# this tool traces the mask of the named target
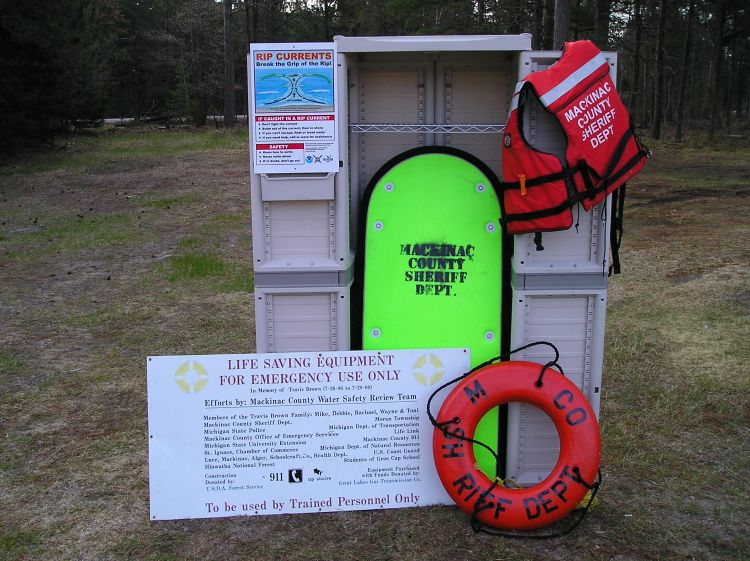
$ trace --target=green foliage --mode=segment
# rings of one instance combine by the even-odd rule
[[[51,3],[3,2],[0,30],[0,149],[8,149],[20,139],[49,139],[53,133],[110,116],[130,116],[138,120],[186,118],[196,125],[206,125],[208,115],[223,113],[223,2],[216,0],[61,0]],[[619,51],[619,88],[638,126],[650,126],[659,105],[667,125],[677,120],[679,92],[684,91],[685,128],[713,117],[716,127],[743,128],[750,124],[750,39],[750,11],[741,0],[695,3],[692,27],[688,27],[688,0],[669,2],[579,0],[571,7],[569,40],[599,38],[600,47]],[[246,109],[246,48],[248,42],[330,41],[336,35],[354,36],[533,33],[534,48],[551,48],[552,2],[535,0],[498,1],[442,0],[237,0],[232,2],[237,111]],[[654,91],[658,21],[666,21],[663,95]],[[694,35],[686,64],[682,55],[690,29]],[[599,17],[602,8],[608,10],[609,17]],[[663,19],[660,10],[669,11]]]
[[[0,69],[0,133],[0,149],[12,145],[16,137],[31,138],[44,138],[53,130],[63,128],[78,120],[96,120],[104,115],[104,93],[109,72],[107,49],[102,48],[114,38],[113,23],[117,16],[116,0],[61,0],[41,5],[27,2],[4,2],[0,22]]]
[[[169,263],[169,269],[166,275],[167,281],[176,282],[210,280],[213,289],[222,292],[252,292],[254,279],[252,271],[247,267],[229,263],[209,253],[203,252],[191,252],[171,257]],[[188,239],[179,244],[181,248],[194,247],[200,244],[195,240]]]
[[[170,259],[171,272],[168,276],[168,280],[173,281],[185,279],[211,277],[218,276],[224,273],[227,267],[226,263],[210,254],[202,253],[187,253],[187,254],[175,256]]]
[[[170,18],[166,11],[170,3],[161,2],[156,0],[118,0],[120,15],[117,21],[117,40],[107,46],[111,52],[111,69],[112,75],[107,93],[107,113],[113,115],[127,115],[139,119],[164,110],[159,101],[165,98],[175,82],[175,62],[178,58],[180,44],[178,38],[168,32],[168,22]]]
[[[23,367],[23,363],[14,355],[6,351],[0,351],[0,374],[7,376],[11,374],[19,372]]]
[[[0,530],[0,559],[7,561],[14,561],[34,552],[38,547],[40,540],[39,531],[29,532],[21,531],[11,527],[7,527]]]

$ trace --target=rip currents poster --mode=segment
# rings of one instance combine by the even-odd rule
[[[336,51],[334,43],[301,43],[297,44],[251,44],[248,57],[249,105],[251,112],[250,125],[254,173],[302,173],[337,172],[339,168],[337,102]]]

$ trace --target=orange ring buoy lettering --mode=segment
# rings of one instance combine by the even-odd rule
[[[438,426],[433,434],[433,454],[438,474],[445,489],[458,506],[482,524],[496,528],[530,530],[553,524],[570,513],[583,498],[596,480],[600,459],[600,435],[597,419],[586,398],[574,384],[558,372],[550,368],[545,371],[542,386],[535,385],[543,365],[531,362],[509,361],[484,367],[459,381],[446,398],[437,417]],[[463,438],[473,438],[477,424],[490,409],[507,402],[522,402],[538,407],[551,418],[560,438],[560,453],[555,467],[544,480],[530,487],[519,489],[511,489],[490,481],[477,467],[472,443]]]

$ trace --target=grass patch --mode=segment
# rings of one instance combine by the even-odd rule
[[[4,561],[15,561],[33,553],[38,550],[40,543],[40,536],[38,531],[26,532],[10,527],[0,528],[0,558]]]
[[[251,293],[254,289],[254,273],[247,268],[232,268],[232,274],[226,278],[221,287],[224,292],[244,292]]]
[[[7,351],[0,351],[0,373],[7,375],[15,374],[21,371],[24,365],[22,361],[13,354]]]
[[[224,213],[216,215],[211,217],[211,221],[219,224],[226,225],[234,225],[243,223],[249,220],[249,212],[235,212],[233,213]]]
[[[93,247],[134,241],[139,237],[133,216],[127,213],[93,213],[88,215],[72,214],[51,217],[46,225],[43,219],[38,228],[32,231],[23,231],[12,234],[12,241],[16,241],[34,246],[35,253],[47,253],[59,251],[74,251]],[[16,256],[32,260],[35,256],[21,251]]]
[[[152,199],[141,202],[141,206],[146,208],[167,209],[177,206],[185,206],[197,202],[201,198],[196,194],[190,194],[186,195],[180,196]]]
[[[178,557],[174,554],[170,553],[155,551],[144,551],[144,547],[151,549],[155,546],[152,544],[144,544],[143,540],[136,537],[124,537],[108,550],[115,560],[128,561],[134,559],[138,559],[144,561],[177,561]],[[170,546],[173,544],[163,544],[164,545]]]
[[[188,237],[190,238],[184,238],[178,242],[177,247],[183,249],[193,249],[202,245],[202,241],[197,238]]]
[[[223,150],[247,150],[247,131],[243,126],[233,131],[204,129],[195,131],[175,130],[164,130],[118,131],[104,130],[60,137],[52,151],[42,152],[30,156],[22,163],[0,167],[0,175],[48,173],[54,171],[81,172],[86,171],[105,171],[110,164],[119,161],[134,159],[140,160],[179,155],[192,152]]]
[[[215,277],[224,274],[227,269],[227,263],[212,255],[203,253],[189,253],[170,258],[170,262],[171,272],[167,275],[167,279],[173,282],[185,279],[196,279],[210,277]]]
[[[176,283],[183,281],[194,281],[204,279],[211,279],[211,290],[218,292],[252,292],[254,284],[254,276],[248,265],[239,265],[225,261],[209,253],[201,252],[190,252],[170,257],[166,274],[166,279],[171,282]],[[178,244],[182,247],[195,247],[200,245],[200,240],[190,238]]]
[[[744,373],[750,357],[750,318],[735,296],[746,291],[750,277],[747,243],[750,237],[744,196],[738,190],[750,164],[750,150],[735,150],[730,153],[669,148],[662,158],[650,163],[629,189],[622,256],[625,274],[611,279],[605,353],[605,377],[602,401],[602,424],[605,468],[649,490],[631,507],[636,517],[662,526],[673,538],[672,543],[654,543],[656,538],[637,531],[644,547],[661,553],[654,558],[713,558],[740,559],[739,551],[748,547],[747,525],[732,523],[750,515],[744,489],[749,467],[746,450],[750,417],[750,379]],[[706,195],[698,204],[694,197]]]

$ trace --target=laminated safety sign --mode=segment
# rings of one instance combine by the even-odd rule
[[[291,173],[336,172],[339,167],[336,90],[336,51],[334,43],[251,44],[248,58],[249,104],[251,116],[252,157],[254,173]]]
[[[467,371],[471,362],[468,348],[383,351],[343,351],[240,355],[150,356],[147,363],[151,520],[158,520],[379,509],[451,504],[435,470],[431,444],[434,430],[427,416],[426,406],[429,396],[445,383]],[[447,390],[434,398],[432,407],[437,411]]]

